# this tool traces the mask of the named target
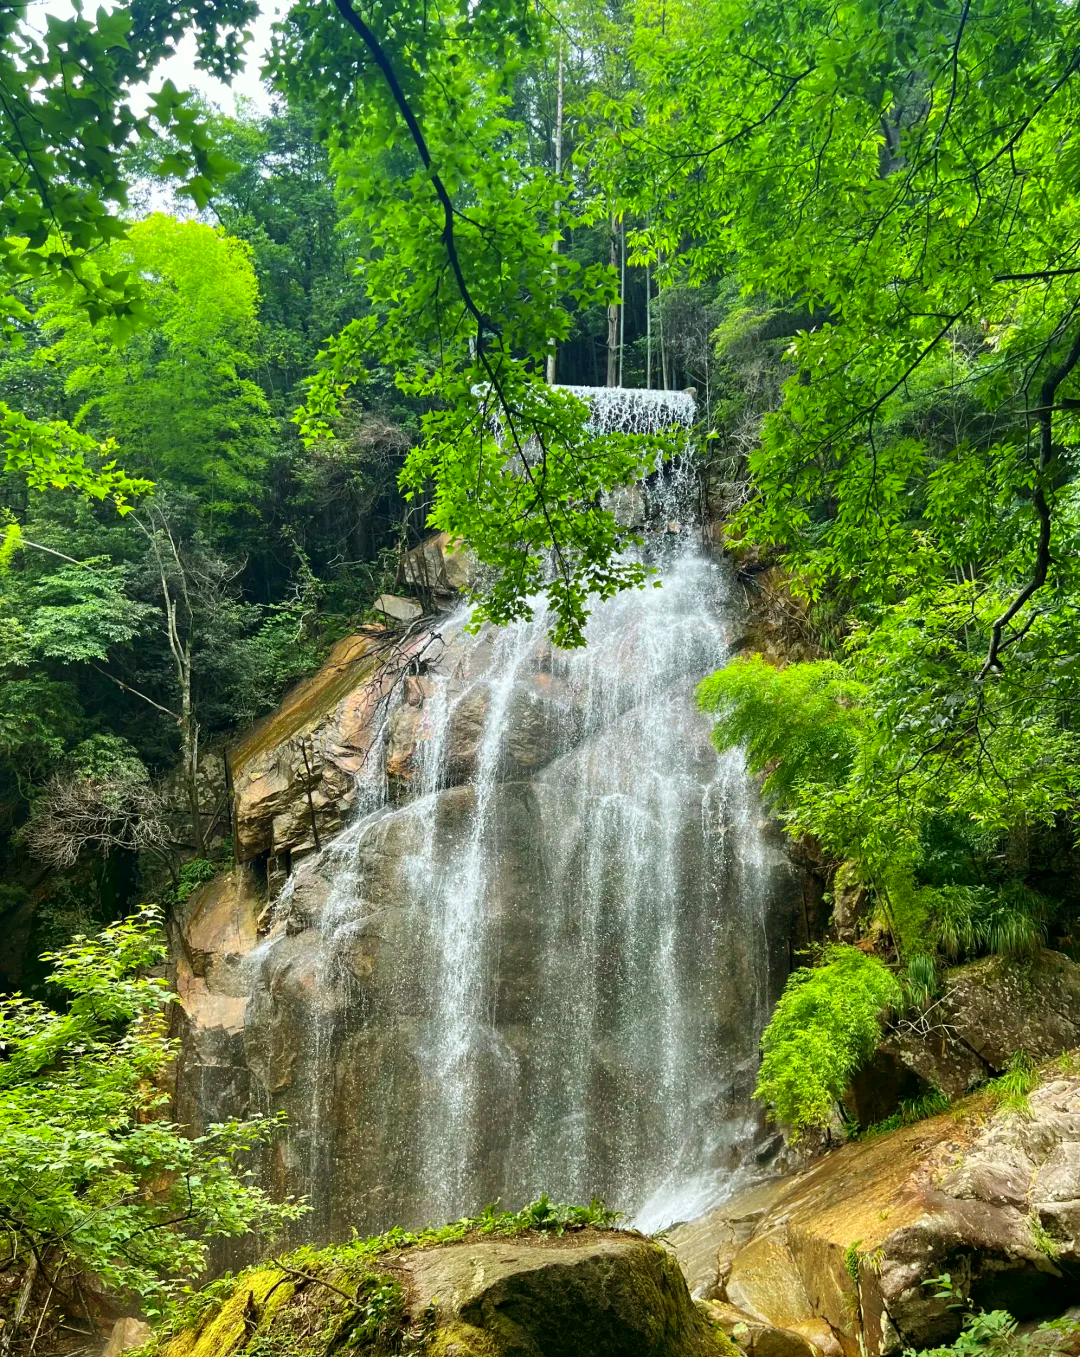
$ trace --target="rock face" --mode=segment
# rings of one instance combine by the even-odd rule
[[[176,925],[182,935],[177,978],[189,1023],[179,1084],[180,1118],[196,1126],[252,1110],[287,1112],[289,1129],[267,1170],[274,1187],[310,1197],[317,1240],[459,1216],[498,1198],[513,1204],[547,1192],[566,1201],[598,1195],[653,1228],[715,1202],[732,1171],[773,1143],[750,1100],[759,1034],[786,976],[796,876],[736,756],[717,757],[693,698],[694,684],[720,662],[735,628],[729,576],[680,541],[672,541],[662,589],[627,593],[595,610],[586,651],[561,653],[548,642],[546,619],[468,634],[466,610],[402,634],[376,631],[343,642],[327,667],[239,745],[232,762],[239,855],[249,865],[191,900]],[[251,887],[269,885],[268,904]]]
[[[557,1238],[529,1234],[510,1238],[488,1238],[383,1255],[376,1261],[383,1290],[400,1287],[401,1304],[389,1320],[424,1343],[421,1350],[433,1357],[717,1357],[727,1349],[706,1317],[692,1303],[676,1263],[663,1248],[639,1236],[590,1230]],[[299,1273],[276,1269],[273,1264],[240,1277],[232,1294],[218,1310],[208,1312],[201,1323],[160,1345],[162,1357],[239,1357],[289,1335],[291,1352],[326,1351],[326,1346],[307,1348],[303,1337],[310,1332],[337,1332],[336,1348],[354,1346],[348,1339],[363,1318],[359,1305],[348,1305],[358,1281],[347,1264],[324,1264],[317,1254]]]
[[[1020,1049],[1039,1062],[1080,1044],[1080,967],[1059,952],[1043,950],[1033,958],[1020,961],[997,957],[986,957],[945,974],[941,997],[925,1015],[904,1020],[885,1039],[874,1061],[854,1080],[851,1105],[864,1126],[889,1114],[900,1098],[917,1096],[929,1086],[940,1088],[951,1097],[958,1097],[1003,1071],[1011,1057]]]
[[[950,1341],[959,1330],[958,1312],[929,1280],[948,1272],[959,1299],[977,1308],[1006,1308],[1022,1319],[1054,1315],[1074,1301],[1080,1287],[1080,1073],[1051,1073],[1032,1095],[1027,1113],[994,1110],[985,1094],[952,1113],[840,1149],[801,1174],[761,1185],[717,1210],[704,1220],[671,1232],[670,1241],[683,1258],[697,1292],[727,1305],[726,1323],[764,1324],[806,1340],[825,1354],[870,1357]],[[713,1271],[704,1265],[709,1237],[716,1250]]]

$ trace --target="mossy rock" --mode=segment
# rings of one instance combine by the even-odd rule
[[[731,1346],[692,1302],[676,1260],[665,1248],[632,1231],[585,1229],[561,1234],[527,1231],[508,1237],[479,1237],[382,1249],[375,1257],[360,1244],[302,1254],[240,1275],[224,1294],[206,1303],[202,1314],[178,1332],[157,1341],[156,1357],[332,1357],[335,1353],[415,1354],[427,1357],[720,1357],[729,1357]]]

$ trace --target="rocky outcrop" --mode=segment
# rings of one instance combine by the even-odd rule
[[[543,620],[510,629],[465,630],[465,612],[391,630],[373,629],[342,643],[322,670],[233,751],[239,867],[187,901],[174,922],[185,1040],[178,1084],[179,1119],[196,1127],[254,1110],[286,1113],[289,1130],[274,1147],[264,1180],[277,1191],[307,1196],[314,1214],[290,1236],[326,1242],[399,1222],[406,1226],[547,1190],[564,1198],[597,1193],[618,1210],[652,1209],[647,1224],[712,1192],[726,1173],[778,1144],[751,1103],[758,1036],[786,974],[795,876],[737,758],[718,759],[692,691],[732,638],[726,571],[690,556],[669,571],[663,591],[631,591],[597,609],[587,650],[567,654],[551,646]]]
[[[717,1357],[727,1349],[723,1339],[691,1301],[676,1263],[663,1248],[634,1233],[587,1230],[558,1237],[529,1233],[508,1238],[479,1238],[435,1247],[411,1248],[378,1256],[374,1274],[371,1261],[342,1254],[306,1256],[302,1265],[268,1265],[242,1275],[221,1307],[209,1308],[200,1322],[158,1345],[160,1357],[239,1357],[242,1353],[286,1350],[301,1353],[352,1348],[374,1314],[383,1343],[379,1351],[422,1351],[432,1357]],[[304,1341],[320,1334],[321,1345]],[[408,1347],[392,1345],[397,1335]]]
[[[871,1124],[893,1111],[899,1100],[936,1087],[955,1099],[1003,1071],[1013,1055],[1020,1050],[1039,1062],[1080,1044],[1080,967],[1061,953],[1045,949],[1029,959],[986,957],[945,974],[940,995],[924,1012],[904,1016],[887,1035],[873,1061],[854,1079],[849,1105],[863,1125]]]
[[[809,1341],[827,1357],[875,1356],[950,1341],[960,1329],[958,1301],[979,1308],[1007,1308],[1020,1319],[1054,1315],[1075,1300],[1080,1284],[1080,1065],[1063,1060],[1031,1095],[1027,1111],[996,1110],[988,1095],[976,1097],[953,1112],[835,1151],[802,1173],[753,1188],[698,1222],[670,1233],[697,1294],[723,1303],[725,1326],[762,1324]],[[926,1283],[949,1272],[954,1294]],[[715,1247],[715,1264],[706,1268],[707,1241]]]
[[[295,688],[275,711],[261,721],[230,751],[235,849],[239,862],[266,862],[272,887],[287,875],[293,857],[314,850],[340,829],[355,802],[356,785],[389,707],[410,669],[420,666],[431,633],[411,626],[404,629],[374,627],[338,642],[318,672]]]

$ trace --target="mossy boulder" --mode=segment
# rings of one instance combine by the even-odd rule
[[[636,1232],[588,1228],[562,1233],[529,1229],[509,1236],[474,1234],[451,1242],[407,1241],[395,1248],[393,1236],[339,1248],[297,1253],[218,1284],[185,1326],[156,1340],[156,1357],[330,1357],[334,1353],[422,1354],[426,1357],[721,1357],[732,1352],[730,1340],[691,1299],[677,1261],[667,1249]]]

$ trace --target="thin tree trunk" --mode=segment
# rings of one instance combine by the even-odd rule
[[[191,644],[189,639],[182,648],[182,661],[178,659],[178,666],[181,688],[181,720],[180,725],[183,766],[196,856],[205,857],[205,839],[198,784],[199,727],[193,710],[191,676]]]
[[[607,308],[607,362],[606,385],[613,388],[618,385],[619,332],[619,303],[610,303]],[[619,264],[618,239],[614,217],[610,221],[610,238],[609,263],[617,271]]]
[[[10,1325],[6,1326],[0,1334],[0,1353],[5,1357],[10,1353],[14,1337],[24,1321],[28,1310],[38,1269],[37,1255],[32,1255],[26,1269]]]
[[[554,144],[554,170],[557,178],[562,172],[562,147],[564,92],[564,52],[562,39],[560,39],[558,60],[557,99]],[[557,360],[557,341],[552,339],[546,365],[546,376],[548,384],[555,385]],[[553,252],[558,256],[561,248],[561,236],[557,236],[553,243]]]
[[[658,273],[657,288],[658,314],[658,321],[662,386],[664,390],[669,390],[668,366],[664,332],[662,294],[662,286],[660,277]],[[658,253],[658,265],[660,260]]]
[[[625,341],[626,299],[626,250],[625,217],[620,222],[620,271],[621,277],[620,290],[621,300],[620,311],[618,384],[621,388],[625,385],[624,376]]]
[[[650,266],[646,264],[645,280],[646,284],[646,388],[651,390],[652,382],[652,337],[651,314],[651,275]]]

